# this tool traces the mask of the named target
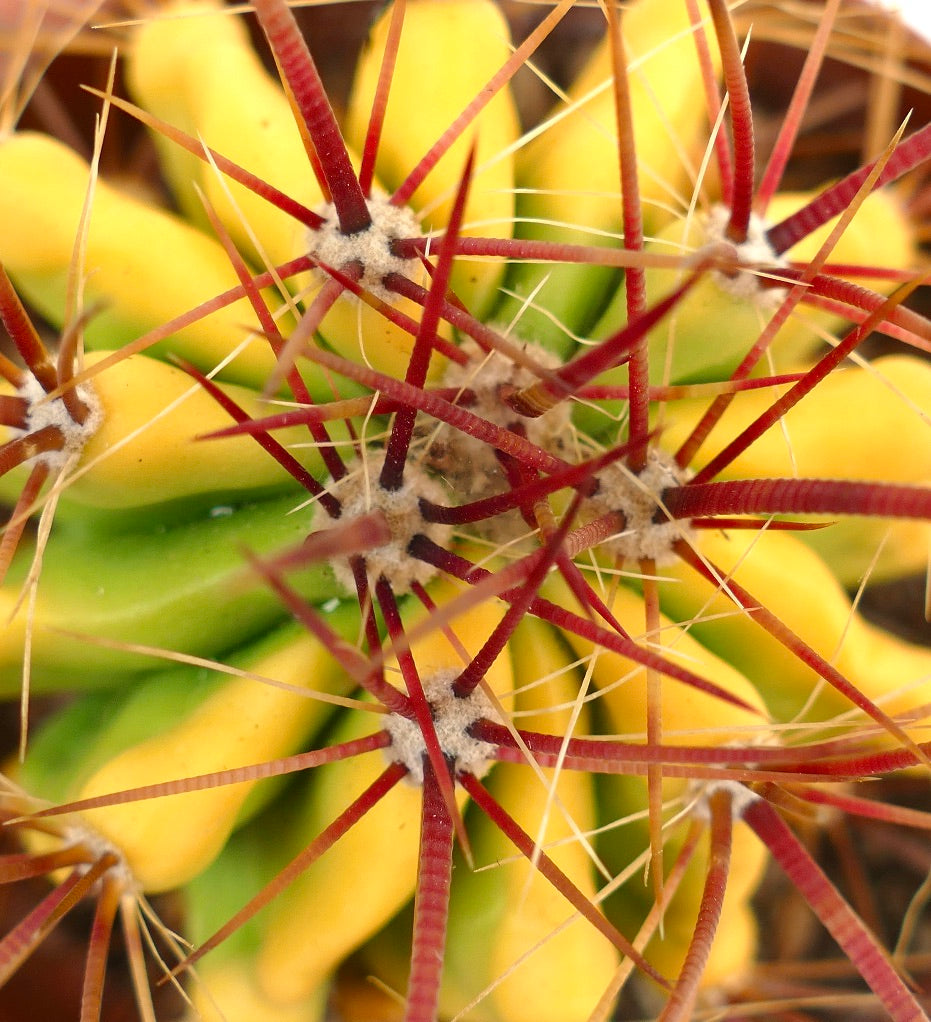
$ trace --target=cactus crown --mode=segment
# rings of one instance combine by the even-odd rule
[[[3,471],[34,461],[0,551],[19,585],[13,551],[59,453],[78,458],[89,435],[129,419],[130,402],[114,381],[155,380],[166,351],[192,386],[171,398],[162,441],[142,432],[125,465],[172,450],[159,501],[132,502],[144,479],[124,472],[127,503],[112,507],[101,468],[60,496],[70,512],[49,539],[43,582],[52,594],[30,625],[34,675],[49,687],[77,666],[130,692],[111,715],[76,700],[90,740],[72,755],[67,783],[43,766],[64,740],[39,736],[21,777],[55,803],[31,822],[90,812],[120,849],[157,827],[147,807],[197,796],[204,819],[121,858],[136,879],[172,849],[192,906],[210,904],[234,865],[260,860],[267,884],[222,918],[191,909],[196,947],[173,971],[210,970],[227,950],[241,983],[222,1009],[318,1012],[333,970],[353,952],[406,991],[406,1019],[430,1022],[475,997],[495,1017],[607,1018],[617,997],[617,962],[626,957],[673,1020],[754,980],[753,937],[735,952],[726,927],[744,925],[767,848],[894,1019],[924,1017],[916,994],[782,817],[826,803],[851,814],[927,826],[926,819],[835,788],[851,780],[927,766],[928,654],[870,630],[835,583],[844,568],[807,547],[825,517],[921,523],[931,517],[927,472],[838,479],[832,467],[861,442],[800,418],[810,408],[835,409],[865,376],[844,364],[873,329],[927,348],[931,325],[901,305],[916,282],[913,247],[889,267],[838,256],[875,190],[926,161],[931,129],[894,141],[880,158],[806,198],[797,212],[766,220],[782,172],[776,156],[755,188],[753,118],[736,35],[724,0],[692,1],[643,0],[624,14],[605,4],[605,41],[578,89],[522,156],[507,84],[572,5],[563,0],[512,53],[496,6],[486,0],[397,2],[373,30],[351,102],[372,108],[353,158],[294,17],[282,0],[257,0],[255,10],[288,96],[273,90],[241,41],[228,44],[211,7],[148,27],[178,33],[177,49],[139,33],[130,46],[140,106],[105,95],[154,130],[180,205],[198,209],[198,230],[103,188],[85,241],[89,289],[99,284],[102,312],[70,333],[58,371],[51,369],[8,282],[2,318],[30,372],[10,368]],[[668,134],[702,134],[718,112],[718,67],[729,98],[729,138],[716,144],[721,193],[700,240],[672,252],[650,179],[680,160]],[[0,227],[0,256],[29,299],[63,324],[60,250],[53,274],[27,262],[27,239]],[[27,135],[0,141],[0,195],[33,196],[37,170]],[[13,972],[40,938],[65,886],[0,947],[0,971]],[[117,607],[56,578],[91,545]],[[838,5],[830,4],[777,151],[787,153]],[[383,929],[413,893],[409,967],[399,975]],[[269,777],[308,772],[305,813],[253,786]],[[140,254],[164,301],[142,310],[140,290],[122,291],[123,263]],[[404,105],[429,85],[405,41],[450,59],[413,119]],[[303,692],[257,732],[263,681]],[[330,869],[373,885],[346,913],[333,906]],[[516,852],[529,863],[524,886],[470,868]],[[495,918],[484,957],[470,952],[464,926],[479,905]],[[551,975],[570,953],[587,963],[585,991]],[[270,471],[259,480],[223,451],[243,441]],[[221,674],[252,679],[251,695],[211,699]],[[233,422],[216,428],[185,407],[193,392]],[[152,575],[147,589],[121,575],[127,545]],[[92,634],[96,660],[61,640],[62,624]],[[206,451],[194,488],[175,487],[191,450]],[[688,54],[692,87],[659,94]],[[84,342],[113,351],[85,368],[75,354]],[[243,85],[236,131],[226,132],[230,93]],[[235,52],[242,77],[212,89]],[[792,474],[771,467],[787,435]],[[648,868],[651,903],[627,878]],[[188,756],[198,740],[217,751],[215,763]],[[144,654],[181,662],[163,678]],[[141,1011],[154,1014],[136,963]],[[91,993],[100,987],[99,953],[88,971]],[[62,863],[25,855],[39,874]],[[100,787],[114,769],[126,790]],[[142,233],[120,249],[129,221]],[[576,912],[585,926],[553,924]],[[856,552],[872,557],[875,533]],[[23,441],[52,437],[38,452]]]

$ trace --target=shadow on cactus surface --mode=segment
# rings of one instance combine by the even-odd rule
[[[0,547],[7,625],[0,643],[3,692],[22,706],[21,752],[7,763],[2,812],[14,849],[0,857],[4,884],[36,893],[0,941],[0,977],[11,979],[69,926],[84,933],[83,988],[66,1018],[106,1018],[111,943],[122,942],[139,1018],[501,1020],[926,1018],[928,784],[931,653],[869,622],[857,609],[868,587],[925,571],[931,510],[931,323],[919,313],[931,126],[892,123],[899,87],[923,84],[903,29],[859,4],[727,5],[721,0],[650,0],[584,9],[570,1],[529,8],[480,0],[406,0],[379,11],[337,116],[294,15],[281,0],[255,2],[255,41],[237,12],[206,2],[146,7],[121,24],[93,6],[41,21],[28,3],[11,54],[61,47],[86,16],[119,42],[93,147],[80,155],[43,78],[30,114],[50,109],[44,131],[14,129],[34,69],[11,58],[0,160],[0,314],[13,347],[3,363],[1,483],[11,510]],[[804,42],[805,59],[772,133],[759,119],[742,66],[746,36]],[[546,75],[547,47],[580,14],[597,42],[566,90]],[[106,137],[145,126],[160,172],[116,166]],[[822,163],[851,96],[871,117],[855,133],[865,152]],[[820,116],[831,127],[808,171],[799,130]],[[882,903],[879,848],[897,867],[896,897]],[[869,72],[835,90],[830,77],[845,59]],[[794,935],[826,931],[815,953]],[[550,96],[533,119],[523,96]],[[27,727],[30,700],[42,696],[43,713]],[[525,27],[512,44],[506,12]]]

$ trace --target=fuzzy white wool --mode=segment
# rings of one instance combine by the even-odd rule
[[[100,426],[103,415],[99,400],[91,387],[85,384],[76,388],[77,393],[89,413],[83,423],[75,422],[62,398],[47,400],[45,391],[34,377],[30,376],[16,392],[29,403],[25,429],[10,429],[13,438],[33,434],[49,427],[56,427],[63,437],[61,449],[39,453],[30,460],[43,464],[53,471],[60,469],[71,456],[78,454]]]
[[[417,280],[421,269],[419,261],[399,258],[391,252],[391,243],[399,239],[421,237],[418,221],[408,208],[391,205],[385,197],[375,196],[368,200],[368,209],[373,223],[366,229],[347,235],[340,230],[334,207],[328,203],[317,211],[326,218],[326,223],[308,234],[309,253],[321,262],[336,269],[341,269],[353,263],[360,263],[364,271],[358,283],[369,292],[382,300],[391,301],[397,298],[382,285],[385,277],[393,273]]]
[[[496,352],[485,353],[472,338],[465,338],[459,347],[470,357],[465,366],[451,362],[444,375],[444,386],[471,391],[476,397],[469,410],[486,421],[503,428],[519,428],[530,442],[551,453],[562,456],[574,436],[570,402],[561,402],[534,419],[521,416],[502,400],[502,388],[520,389],[536,383],[538,378],[533,372],[515,363],[507,355]],[[457,497],[466,502],[484,498],[506,491],[507,481],[492,446],[448,425],[425,430],[429,442],[425,452],[428,462],[443,477]],[[474,531],[502,545],[525,533],[526,529],[519,511],[513,510],[473,524]],[[554,355],[534,345],[524,344],[524,350],[543,368],[552,369],[560,364]]]
[[[477,401],[470,409],[487,421],[506,428],[518,420],[529,440],[546,451],[556,451],[567,433],[571,430],[571,404],[563,401],[534,419],[520,416],[501,399],[502,388],[522,389],[538,382],[539,378],[530,370],[514,363],[507,355],[497,352],[484,353],[473,339],[467,337],[459,347],[469,356],[469,362],[463,366],[452,362],[447,369],[444,378],[444,385],[474,391]],[[562,364],[553,354],[537,346],[523,343],[523,350],[544,369],[557,369]],[[457,442],[485,452],[493,459],[491,447],[455,430]]]
[[[454,773],[468,773],[480,779],[490,768],[494,745],[472,738],[468,733],[469,727],[481,718],[497,719],[497,714],[484,692],[478,687],[466,697],[457,697],[452,687],[458,675],[455,670],[437,671],[423,682],[425,693],[431,708],[438,742],[447,761],[453,764]],[[401,762],[408,768],[410,781],[419,785],[423,783],[423,759],[427,751],[418,722],[391,712],[387,715],[383,726],[391,737],[391,745],[384,751],[390,762]]]
[[[761,288],[759,277],[748,269],[734,274],[727,274],[717,271],[713,273],[714,280],[721,289],[736,298],[754,301],[765,310],[779,306],[785,297],[783,289]],[[750,267],[786,265],[786,261],[778,255],[767,240],[766,233],[770,225],[756,214],[751,214],[746,240],[735,247],[740,261]],[[706,245],[712,247],[723,243],[731,244],[725,233],[730,217],[730,210],[724,205],[716,204],[707,215],[705,222]]]
[[[388,543],[365,552],[364,556],[368,577],[373,580],[385,576],[396,596],[409,593],[414,582],[425,584],[438,573],[435,567],[410,555],[407,548],[415,535],[422,534],[441,546],[447,547],[452,536],[452,526],[428,522],[422,516],[419,504],[421,498],[433,503],[446,504],[448,497],[445,487],[415,464],[405,465],[403,485],[397,490],[386,490],[378,483],[384,460],[384,452],[349,465],[347,475],[328,486],[329,491],[339,502],[343,512],[339,519],[334,519],[323,509],[323,517],[333,525],[342,524],[377,509],[384,513],[391,537]],[[334,575],[347,592],[355,592],[354,579],[347,558],[339,557],[330,561]]]
[[[688,522],[679,520],[656,521],[655,517],[661,506],[661,495],[665,489],[682,485],[690,475],[678,467],[672,459],[663,452],[651,451],[645,469],[636,475],[619,462],[611,464],[598,475],[599,491],[590,501],[589,508],[597,513],[620,512],[626,522],[623,530],[600,546],[626,561],[653,560],[660,567],[678,560],[672,549],[675,543],[691,534]]]
[[[760,800],[760,796],[744,785],[733,781],[701,781],[693,784],[690,794],[696,801],[692,811],[694,816],[710,823],[710,812],[709,801],[716,792],[725,791],[731,796],[731,817],[736,820],[740,819],[752,804]]]
[[[136,878],[122,850],[85,822],[71,822],[61,828],[63,846],[82,846],[90,851],[92,863],[97,863],[105,857],[110,857],[115,861],[107,868],[107,874],[111,882],[115,880],[122,893],[143,897],[143,887]],[[88,872],[92,867],[91,862],[77,865],[77,871],[82,874]]]

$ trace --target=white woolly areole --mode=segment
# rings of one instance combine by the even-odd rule
[[[24,429],[10,429],[13,439],[32,434],[48,427],[56,427],[63,437],[61,449],[38,453],[29,460],[36,464],[43,464],[52,471],[60,469],[70,457],[81,452],[86,442],[98,429],[104,417],[99,400],[91,387],[86,384],[77,386],[75,391],[89,412],[83,424],[75,422],[62,399],[46,400],[46,392],[34,377],[29,376],[23,385],[17,390],[17,394],[28,402],[29,408]]]
[[[386,490],[380,485],[379,479],[385,456],[383,452],[376,456],[366,458],[365,463],[352,463],[346,476],[330,484],[329,491],[340,503],[343,514],[336,520],[321,508],[326,520],[334,525],[341,524],[377,509],[383,511],[392,537],[390,541],[363,554],[369,578],[376,580],[384,575],[396,596],[409,593],[414,582],[425,584],[438,573],[435,567],[412,556],[407,549],[414,535],[423,534],[442,547],[447,545],[453,533],[452,525],[427,522],[420,513],[419,500],[423,498],[433,503],[444,504],[448,502],[448,494],[440,482],[428,475],[416,464],[405,464],[403,485],[397,490]],[[346,557],[337,557],[330,561],[336,580],[349,592],[355,592],[354,578]]]
[[[485,420],[503,428],[511,428],[519,422],[528,440],[544,450],[557,454],[565,448],[572,431],[569,402],[562,402],[535,418],[523,417],[506,404],[500,395],[503,388],[521,389],[538,381],[539,377],[500,352],[485,353],[472,338],[466,338],[459,347],[470,357],[466,365],[450,362],[444,376],[444,386],[473,391],[477,399],[468,409]],[[504,490],[506,482],[493,448],[487,443],[448,426],[444,426],[432,433],[427,455],[431,465],[442,474],[456,494],[464,500],[474,500]],[[561,364],[554,355],[532,344],[524,344],[523,348],[544,368],[554,368]]]
[[[690,797],[696,800],[692,814],[706,822],[710,822],[710,814],[709,799],[718,791],[725,790],[731,797],[731,813],[734,820],[741,819],[750,805],[759,800],[760,796],[739,782],[727,780],[717,781],[703,781],[694,781],[690,789]]]
[[[334,206],[329,202],[316,211],[326,218],[326,223],[308,233],[309,252],[317,260],[336,269],[342,269],[352,263],[360,263],[364,269],[359,283],[366,291],[385,301],[394,301],[397,297],[383,286],[383,280],[389,273],[397,273],[416,280],[422,268],[418,259],[401,259],[391,253],[391,243],[400,239],[422,237],[420,226],[413,213],[407,208],[392,205],[384,196],[373,196],[366,201],[372,222],[368,229],[345,235],[340,229]]]
[[[731,275],[718,271],[713,272],[713,279],[721,289],[735,298],[753,301],[764,309],[771,309],[779,306],[784,298],[784,290],[777,288],[762,288],[759,277],[749,269]],[[734,247],[741,262],[752,268],[760,266],[784,266],[788,263],[773,249],[766,237],[769,224],[756,214],[750,214],[747,239]],[[706,244],[710,246],[722,243],[734,245],[725,233],[732,212],[723,204],[716,204],[711,210],[705,222]]]
[[[438,741],[445,757],[452,765],[454,774],[467,773],[480,779],[489,771],[495,745],[475,739],[468,734],[469,727],[482,717],[497,721],[497,714],[481,687],[476,687],[467,697],[458,697],[453,690],[453,685],[459,674],[455,669],[440,670],[422,682],[431,709]],[[391,744],[384,752],[390,762],[400,762],[408,768],[408,781],[419,785],[423,784],[423,761],[427,752],[420,726],[416,721],[395,713],[387,714],[383,727],[391,737]]]
[[[62,827],[60,832],[62,841],[67,845],[79,845],[90,850],[95,861],[99,861],[106,855],[113,855],[118,861],[109,867],[106,876],[118,878],[122,893],[135,894],[141,897],[143,892],[141,887],[125,857],[123,850],[106,838],[98,831],[86,823],[73,821]],[[74,867],[83,874],[92,868],[91,862]],[[102,882],[102,878],[97,883],[97,887]]]
[[[464,366],[452,362],[445,373],[444,382],[446,386],[473,390],[477,401],[469,409],[488,421],[505,427],[516,422],[520,423],[530,441],[543,449],[553,451],[565,437],[571,426],[569,402],[562,401],[535,418],[521,416],[502,400],[500,395],[503,388],[521,389],[539,382],[539,376],[514,362],[505,354],[495,351],[486,354],[473,339],[467,338],[460,346],[471,360]],[[555,355],[533,344],[523,343],[520,348],[544,369],[556,369],[562,364]],[[457,435],[464,441],[479,442],[457,431]],[[481,443],[482,450],[489,451],[488,444]]]
[[[625,521],[624,530],[599,546],[625,560],[653,559],[659,567],[673,563],[678,560],[672,551],[673,544],[692,533],[685,520],[655,520],[658,510],[662,516],[660,498],[665,489],[682,485],[691,474],[680,468],[666,452],[650,450],[646,467],[637,476],[619,462],[612,463],[598,474],[599,490],[589,503],[589,508],[600,515],[609,512],[621,512]]]

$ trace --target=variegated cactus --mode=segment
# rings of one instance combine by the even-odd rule
[[[156,1017],[142,966],[148,895],[181,890],[187,918],[166,970],[189,992],[189,1018],[296,1020],[390,1017],[358,977],[367,973],[398,994],[397,1016],[416,1022],[455,1017],[502,1022],[610,1019],[629,976],[647,1010],[668,1021],[753,996],[759,936],[751,901],[770,858],[780,865],[860,974],[885,1018],[924,1019],[920,995],[806,850],[792,824],[827,809],[923,829],[930,818],[852,792],[849,782],[928,768],[931,656],[861,619],[846,590],[872,571],[891,578],[924,567],[931,510],[931,368],[906,348],[928,349],[931,323],[902,304],[924,278],[915,222],[891,185],[931,157],[931,128],[919,127],[847,177],[796,195],[780,190],[783,166],[842,4],[828,0],[774,154],[757,184],[754,127],[738,39],[724,0],[641,0],[622,13],[606,3],[602,43],[544,123],[521,126],[510,85],[573,2],[552,4],[536,29],[515,45],[493,0],[396,0],[373,26],[342,122],[334,114],[310,53],[284,0],[253,4],[282,81],[269,76],[238,17],[210,0],[154,10],[127,32],[121,55],[129,95],[101,94],[106,120],[129,114],[152,131],[173,208],[113,186],[54,136],[9,130],[0,142],[0,314],[24,366],[2,362],[3,485],[13,507],[0,547],[9,623],[0,641],[5,692],[66,692],[74,697],[33,731],[10,775],[5,812],[24,849],[0,862],[2,879],[49,874],[55,886],[0,944],[0,976],[11,975],[75,901],[97,898],[80,1018],[99,1015],[109,936],[119,913],[129,943],[141,1018]],[[872,330],[902,341],[904,354],[865,363],[857,350]],[[51,355],[19,299],[61,333]]]

